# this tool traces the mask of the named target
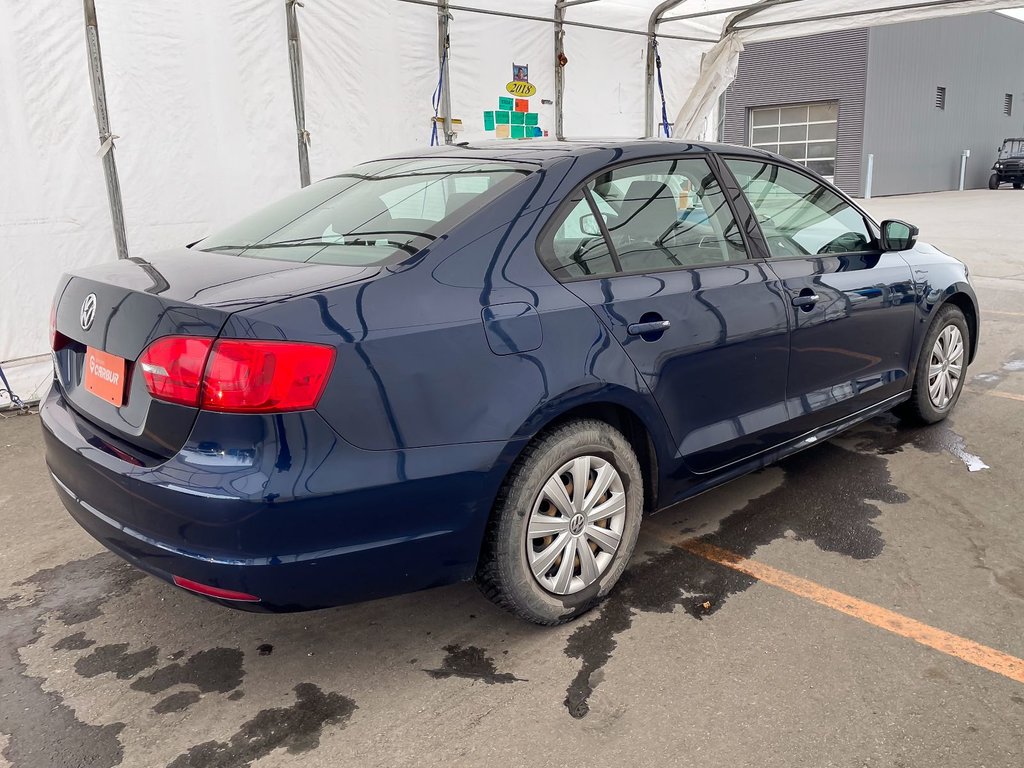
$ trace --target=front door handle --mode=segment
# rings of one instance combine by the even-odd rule
[[[813,294],[795,296],[791,299],[793,307],[806,308],[810,308],[820,300],[820,298],[817,294]]]
[[[635,323],[628,325],[627,331],[630,335],[637,336],[642,336],[650,334],[661,334],[671,326],[671,322],[667,320],[660,320],[656,321]]]

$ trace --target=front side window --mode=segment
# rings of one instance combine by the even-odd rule
[[[615,273],[643,273],[724,263],[746,258],[744,242],[720,187],[703,157],[641,163],[608,171],[590,181],[586,187],[587,196],[572,206],[553,234],[546,262],[558,279],[584,278]]]
[[[361,165],[344,174],[320,181],[199,242],[196,249],[280,260],[353,266],[369,266],[415,254],[476,208],[525,177],[529,171],[518,164],[470,160],[422,158],[378,161]]]
[[[784,257],[871,251],[877,249],[874,240],[861,213],[834,192],[808,176],[775,164],[756,161],[727,159],[726,163],[736,178],[756,216],[773,257]]]

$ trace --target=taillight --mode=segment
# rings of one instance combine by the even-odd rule
[[[231,340],[218,340],[215,345],[205,375],[201,407],[209,410],[235,412],[277,412],[309,409],[315,406],[326,384],[334,359],[334,348],[314,344],[286,342]]]
[[[154,398],[166,401],[195,407],[199,405],[203,373],[214,339],[198,337],[165,337],[155,341],[143,352],[138,361],[138,366],[142,373],[148,390]]]
[[[67,338],[57,330],[56,324],[57,314],[57,301],[55,300],[51,306],[49,329],[50,346],[53,351],[57,351],[64,347],[67,342]]]
[[[314,407],[323,391],[333,365],[335,351],[330,347],[308,343],[222,339],[217,341],[199,337],[165,337],[154,342],[144,351],[138,362],[150,394],[157,399],[222,412],[263,413],[303,410]]]

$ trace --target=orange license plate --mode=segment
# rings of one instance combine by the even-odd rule
[[[84,383],[85,389],[102,399],[119,407],[123,404],[125,387],[124,382],[126,365],[124,359],[87,346],[86,351],[84,371]]]

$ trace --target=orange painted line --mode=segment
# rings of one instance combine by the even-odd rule
[[[786,591],[956,658],[1024,684],[1024,660],[951,633],[936,628],[877,605],[837,591],[759,562],[745,558],[733,552],[696,539],[680,541],[658,536],[672,545]]]
[[[997,391],[995,390],[971,390],[986,395],[1024,402],[1024,395],[1017,394]]]

